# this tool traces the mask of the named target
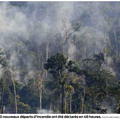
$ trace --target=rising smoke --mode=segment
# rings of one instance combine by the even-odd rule
[[[30,47],[27,43],[33,42],[37,47],[45,42],[54,41],[58,42],[63,41],[66,48],[66,34],[70,34],[73,30],[72,24],[79,22],[81,25],[80,30],[72,34],[68,40],[68,52],[67,56],[69,59],[76,60],[75,53],[79,53],[82,51],[78,51],[79,46],[76,45],[75,42],[76,41],[81,41],[81,46],[79,47],[83,49],[83,54],[84,54],[83,58],[88,58],[92,57],[96,53],[103,52],[106,45],[106,39],[108,36],[107,34],[111,27],[111,26],[106,15],[109,9],[109,3],[97,2],[0,2],[0,45],[4,50],[7,54],[9,66],[10,66],[10,70],[13,74],[15,80],[18,80],[27,83],[27,80],[34,78],[36,69],[32,59],[34,59],[34,54],[30,55],[29,52],[31,52],[33,48],[29,49]],[[21,79],[21,69],[26,69],[27,73],[25,73],[25,77]],[[52,114],[53,111],[42,110],[38,110],[38,113],[48,113]],[[113,61],[112,58],[108,57],[107,62],[109,65]],[[59,34],[61,39],[56,39],[55,35]],[[114,73],[113,69],[110,66],[106,67]],[[24,66],[20,65],[21,60]],[[119,6],[116,9],[117,12],[119,10]],[[111,16],[115,13],[109,13]],[[73,36],[75,36],[75,41],[73,39]],[[108,107],[110,113],[112,112]],[[60,52],[55,50],[54,50],[56,52]],[[50,48],[53,49],[55,48]]]
[[[76,22],[80,22],[82,26],[81,25],[80,31],[74,33],[76,34],[73,35],[77,35],[76,39],[84,42],[85,46],[85,51],[86,57],[91,57],[88,55],[90,55],[88,51],[92,51],[96,53],[103,51],[105,44],[105,40],[106,34],[109,29],[109,23],[108,23],[104,13],[108,3],[96,2],[1,2],[0,5],[0,44],[4,49],[5,51],[9,51],[9,63],[10,67],[16,66],[15,67],[16,74],[15,77],[16,79],[20,80],[20,71],[21,67],[19,63],[19,57],[25,63],[28,72],[25,78],[25,80],[29,78],[30,77],[34,76],[34,67],[31,61],[32,61],[29,55],[24,56],[21,52],[22,50],[29,51],[26,43],[32,41],[30,40],[34,41],[39,44],[52,40],[55,40],[55,36],[58,34],[62,35],[61,36],[61,40],[65,41],[66,31],[68,35],[72,30],[73,32],[72,24]],[[72,36],[69,39],[69,44],[68,55],[69,59],[74,59],[74,54],[77,50],[76,45],[74,44]],[[86,50],[87,47],[87,52]]]

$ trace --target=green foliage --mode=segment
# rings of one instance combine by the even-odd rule
[[[2,48],[0,48],[0,63],[2,67],[6,67],[7,63],[6,61],[5,54]]]
[[[44,64],[45,69],[48,70],[49,70],[50,73],[54,75],[52,76],[59,76],[65,69],[67,62],[67,58],[64,57],[61,53],[57,53],[56,55],[51,57],[51,58],[46,61],[48,62]]]
[[[1,71],[0,71],[2,75],[0,81],[0,92],[3,96],[3,104],[1,101],[0,105],[6,106],[6,110],[10,111],[10,113],[15,113],[14,108],[15,108],[14,101],[14,87],[12,83],[11,77],[12,73],[9,69],[6,62],[15,64],[16,71],[14,71],[17,76],[17,69],[18,71],[19,82],[14,78],[16,89],[17,95],[18,109],[18,113],[36,113],[39,106],[39,85],[38,85],[44,70],[43,65],[47,72],[43,80],[43,98],[42,100],[44,109],[52,109],[56,113],[57,111],[60,112],[62,95],[67,95],[66,99],[67,111],[69,113],[68,109],[71,101],[72,113],[107,113],[107,107],[111,108],[113,112],[120,113],[120,84],[119,86],[120,78],[120,42],[119,3],[114,3],[109,2],[105,4],[101,3],[96,4],[100,6],[96,9],[101,11],[95,15],[94,10],[91,6],[91,3],[86,4],[85,6],[78,2],[76,7],[78,12],[76,13],[79,18],[76,22],[68,21],[70,20],[66,18],[70,15],[64,17],[69,24],[65,24],[66,33],[63,35],[63,31],[61,32],[55,28],[50,31],[46,32],[44,28],[42,30],[42,22],[40,22],[40,28],[38,27],[39,23],[35,23],[36,29],[35,35],[33,33],[34,29],[30,30],[30,37],[23,38],[22,36],[17,37],[16,35],[9,38],[9,41],[7,38],[8,45],[5,50],[5,52],[0,48],[0,63]],[[69,60],[70,58],[69,53],[65,53],[67,57],[64,56],[63,48],[65,48],[65,52],[68,52],[71,46],[75,48],[74,49],[73,60]],[[22,7],[22,3],[12,3],[12,5]],[[64,36],[67,38],[64,46]],[[15,63],[11,58],[15,56],[13,55],[16,54],[14,59]],[[103,105],[107,101],[108,106]],[[45,6],[50,4],[45,4],[43,8],[46,9]],[[40,30],[41,32],[47,34],[40,34]],[[39,36],[36,36],[39,32]],[[47,61],[45,60],[50,57]],[[73,19],[77,16],[74,16]],[[45,47],[48,45],[48,48]]]

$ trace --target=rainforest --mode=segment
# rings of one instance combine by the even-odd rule
[[[113,113],[120,114],[120,2],[90,2],[81,2],[83,1],[75,2],[63,2],[54,1],[44,2],[40,1],[34,2],[35,1],[13,2],[1,2],[0,3],[0,113],[15,114],[54,114],[109,114]]]

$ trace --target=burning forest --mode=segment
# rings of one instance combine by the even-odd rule
[[[43,113],[51,114],[55,113],[70,114],[79,114],[88,113],[95,114],[120,113],[120,96],[119,98],[120,91],[120,21],[120,2],[40,2],[42,1],[34,2],[25,1],[27,2],[0,2],[0,78],[0,112],[3,113],[15,114],[34,113],[45,114]]]

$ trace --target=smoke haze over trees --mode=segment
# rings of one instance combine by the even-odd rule
[[[1,112],[8,113],[35,113],[48,110],[48,113],[116,113],[120,113],[120,99],[119,95],[120,91],[120,29],[120,2],[0,2],[0,78],[0,88],[1,100],[0,104]],[[61,56],[66,59],[66,63],[62,64]],[[63,86],[60,83],[60,81],[65,82]],[[48,62],[54,63],[52,67]],[[59,63],[60,63],[64,66],[60,67]],[[51,68],[54,71],[50,72]],[[45,65],[48,65],[46,69]]]

